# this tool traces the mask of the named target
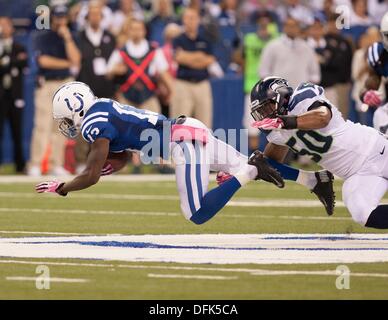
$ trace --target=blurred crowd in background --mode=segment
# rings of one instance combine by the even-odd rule
[[[62,175],[83,170],[89,146],[80,139],[70,143],[58,132],[56,123],[52,120],[51,99],[56,90],[65,82],[75,80],[87,83],[98,97],[113,98],[121,102],[164,114],[169,117],[176,117],[182,114],[195,117],[212,127],[214,117],[222,117],[222,114],[214,114],[210,79],[243,78],[246,97],[243,124],[249,131],[249,147],[255,149],[260,145],[257,130],[250,130],[249,93],[254,84],[263,77],[274,75],[286,78],[294,88],[301,82],[308,81],[324,86],[327,96],[339,109],[345,117],[370,126],[374,111],[361,103],[359,94],[368,72],[366,51],[371,44],[380,40],[379,25],[381,18],[388,10],[388,0],[243,0],[93,0],[87,1],[65,0],[11,1],[0,0],[0,141],[3,137],[4,125],[9,120],[13,142],[14,160],[16,172],[39,176],[46,170],[41,162],[48,161],[51,174]],[[23,109],[26,103],[23,82],[26,75],[34,77],[34,117],[29,156],[23,154]],[[49,29],[38,30],[37,16],[42,21],[49,17]],[[134,173],[141,172],[141,163],[137,157],[132,157]],[[67,151],[70,144],[75,163],[69,167]],[[35,12],[39,5],[50,6],[50,11]],[[28,39],[28,44],[18,40],[21,35]],[[167,169],[161,165],[161,172]]]

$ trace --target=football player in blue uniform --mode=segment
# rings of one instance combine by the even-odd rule
[[[53,116],[59,123],[59,130],[69,138],[74,138],[81,134],[85,140],[91,144],[91,150],[88,157],[85,171],[69,182],[50,181],[41,183],[36,186],[37,193],[50,192],[65,196],[70,192],[85,189],[97,183],[101,175],[112,171],[107,162],[112,155],[130,150],[148,154],[150,150],[157,157],[171,156],[175,164],[177,187],[180,195],[181,209],[185,217],[196,224],[203,224],[219,212],[239,189],[250,181],[261,179],[272,183],[281,188],[285,185],[278,171],[268,165],[261,152],[255,151],[249,159],[229,145],[214,137],[208,128],[201,121],[183,116],[176,119],[168,119],[162,115],[145,110],[141,110],[107,99],[98,99],[86,84],[78,82],[72,82],[62,86],[53,96]],[[332,182],[319,181],[314,172],[301,171],[295,170],[297,173],[294,179],[305,185],[318,186],[322,189],[332,188]],[[208,192],[209,171],[225,172],[218,175],[219,186]]]
[[[382,94],[379,90],[382,84],[386,86],[388,78],[388,12],[383,17],[380,28],[381,33],[382,37],[382,42],[376,42],[368,48],[368,52],[367,59],[370,67],[369,75],[365,83],[365,87],[361,94],[361,101],[362,101],[369,106],[374,107],[380,107],[383,103]]]

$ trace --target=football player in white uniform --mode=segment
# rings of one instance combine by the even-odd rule
[[[269,163],[276,168],[276,162],[282,162],[289,149],[301,155],[308,155],[324,168],[344,179],[343,192],[343,199],[354,220],[364,226],[382,229],[388,229],[388,205],[378,205],[388,188],[388,140],[381,134],[372,128],[344,120],[337,108],[326,98],[322,87],[309,83],[302,83],[294,90],[288,84],[287,80],[275,77],[270,77],[258,82],[251,91],[251,113],[255,121],[253,126],[265,132],[269,142],[264,153],[267,157],[275,161]]]

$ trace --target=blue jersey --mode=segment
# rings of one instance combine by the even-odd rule
[[[147,110],[141,110],[131,106],[119,104],[118,102],[108,99],[98,99],[86,113],[82,122],[81,129],[82,136],[87,142],[92,143],[99,138],[105,138],[110,140],[110,152],[118,152],[126,150],[134,150],[139,151],[153,139],[157,136],[161,154],[163,153],[163,128],[166,123],[168,125],[172,122],[164,116]],[[153,138],[150,134],[143,136],[142,133],[148,129],[153,129]]]
[[[384,47],[383,43],[381,42],[376,42],[368,48],[368,54],[367,56],[368,62],[371,67],[376,73],[378,75],[382,77],[388,77],[388,52]]]

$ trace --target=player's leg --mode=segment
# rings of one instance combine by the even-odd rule
[[[176,165],[176,180],[181,202],[181,208],[185,217],[196,224],[202,224],[206,222],[216,215],[227,203],[236,192],[241,188],[242,184],[234,177],[221,185],[207,192],[210,166],[205,159],[206,155],[206,146],[201,143],[181,142],[172,145],[172,157]]]
[[[388,181],[381,177],[373,176],[354,175],[345,180],[342,191],[343,191],[343,200],[350,213],[355,221],[364,226],[381,229],[388,229],[388,205],[378,205],[388,188]]]

